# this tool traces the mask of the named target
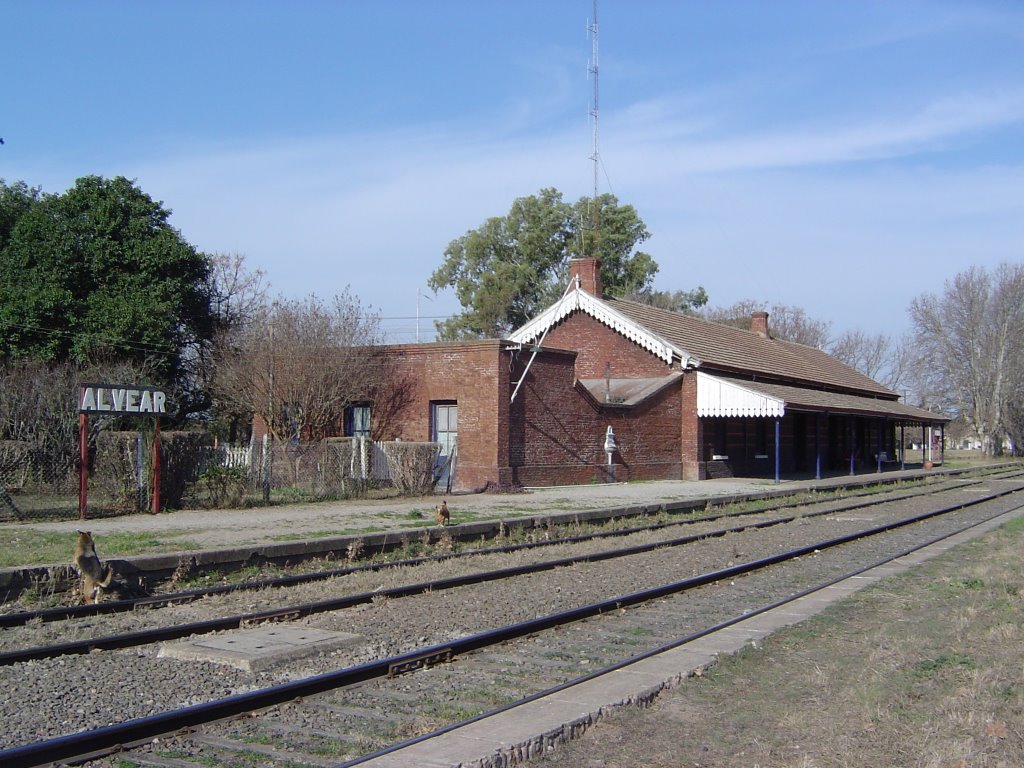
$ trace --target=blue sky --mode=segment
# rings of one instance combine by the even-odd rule
[[[273,295],[330,297],[346,288],[379,313],[393,341],[415,340],[419,304],[421,340],[432,338],[431,318],[460,310],[451,292],[433,295],[426,286],[449,241],[510,208],[513,199],[555,186],[571,201],[593,190],[589,0],[322,2],[305,1],[43,2],[0,0],[0,46],[9,64],[0,92],[0,177],[60,193],[82,175],[126,176],[173,211],[172,222],[197,249],[244,254],[249,267],[264,270]],[[716,306],[747,298],[796,306],[842,330],[901,333],[910,327],[906,309],[914,295],[941,291],[945,280],[970,266],[1021,260],[1024,236],[1024,2],[991,2],[602,0],[599,5],[601,190],[635,206],[654,236],[643,247],[661,265],[655,286],[669,291],[704,286]]]

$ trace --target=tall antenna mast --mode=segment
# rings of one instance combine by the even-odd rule
[[[598,203],[600,158],[599,153],[599,84],[598,27],[597,0],[593,0],[593,19],[589,27],[592,45],[591,63],[589,69],[589,73],[592,77],[593,88],[590,114],[592,123],[592,153],[590,157],[593,164],[593,190],[591,206],[594,256],[598,255],[600,224],[599,207]]]

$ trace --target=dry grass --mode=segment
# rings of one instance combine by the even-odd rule
[[[1020,768],[1024,763],[1024,523],[1019,521],[903,576],[885,581],[807,622],[774,635],[757,649],[750,648],[724,661],[707,675],[689,680],[645,711],[626,711],[609,719],[582,739],[537,762],[546,766],[680,768],[684,766],[726,768],[845,768],[899,766],[919,768]]]

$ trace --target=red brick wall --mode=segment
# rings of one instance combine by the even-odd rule
[[[496,341],[398,346],[387,348],[395,364],[395,377],[404,391],[398,406],[384,419],[382,403],[374,403],[372,428],[374,439],[426,441],[431,437],[431,404],[435,402],[455,402],[458,406],[458,454],[456,474],[457,490],[481,489],[489,482],[508,482],[507,460],[508,430],[507,409],[508,365],[501,362],[505,355],[501,350],[504,343]]]
[[[610,408],[599,405],[575,383],[578,358],[571,353],[546,350],[536,355],[511,411],[509,460],[514,481],[524,485],[546,485],[602,481],[609,476],[604,444],[607,427],[612,427],[619,448],[614,457],[616,479],[678,479],[681,475],[679,422],[682,414],[679,384],[668,387],[640,406],[633,408]],[[514,366],[513,379],[517,379],[528,357],[524,349]]]
[[[663,376],[671,372],[672,368],[665,362],[594,318],[582,312],[576,312],[550,329],[544,341],[544,346],[578,351],[576,377],[583,379],[605,377],[607,367],[611,378],[637,378]]]
[[[683,379],[681,397],[681,415],[679,425],[681,432],[681,459],[682,463],[681,474],[683,480],[706,480],[706,462],[703,451],[703,420],[697,417],[697,376],[692,373],[685,373]]]

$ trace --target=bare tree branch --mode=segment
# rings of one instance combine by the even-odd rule
[[[217,349],[213,388],[218,400],[228,407],[259,416],[275,439],[318,439],[339,432],[346,406],[369,399],[373,389],[386,375],[386,363],[378,348],[382,341],[378,316],[365,312],[357,300],[347,292],[327,304],[313,296],[301,301],[281,298],[259,312],[250,324],[239,332],[223,339]]]
[[[947,281],[942,295],[925,294],[912,300],[910,312],[916,331],[915,342],[926,364],[923,368],[923,387],[950,413],[962,415],[976,434],[987,454],[1001,453],[1004,438],[1024,431],[1016,426],[1013,415],[1022,394],[1022,368],[1024,364],[1024,264],[1004,264],[991,273],[983,268],[973,267]]]

